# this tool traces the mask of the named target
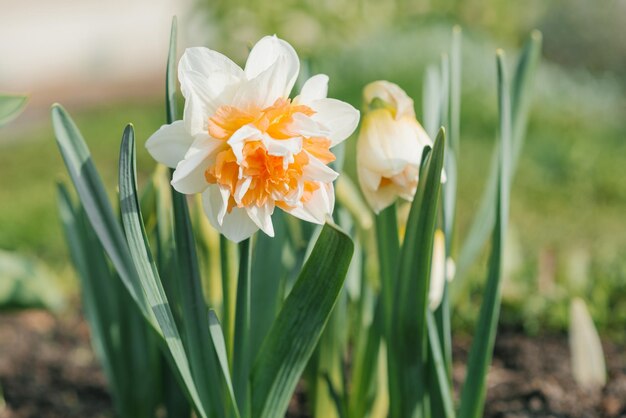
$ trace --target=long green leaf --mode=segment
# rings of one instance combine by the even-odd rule
[[[304,368],[316,345],[335,304],[343,284],[354,248],[350,238],[334,226],[325,224],[314,248],[264,342],[254,364],[252,375],[252,416],[256,418],[282,418],[285,414],[290,399]]]
[[[495,227],[493,231],[492,249],[489,264],[489,271],[478,323],[470,351],[467,374],[463,387],[459,416],[461,418],[478,418],[482,416],[486,392],[486,379],[495,340],[501,300],[501,288],[503,249],[507,227],[510,183],[509,176],[511,165],[511,115],[509,91],[505,73],[504,55],[502,51],[497,52],[497,63],[500,123],[499,129],[500,145],[498,179],[498,188],[495,202],[496,212]]]
[[[14,95],[0,94],[0,128],[15,118],[22,112],[26,105],[27,100],[27,96],[18,95]]]
[[[81,281],[81,292],[84,311],[90,326],[92,341],[99,360],[104,368],[118,415],[125,418],[153,418],[160,397],[161,373],[160,352],[157,338],[152,329],[148,326],[120,280],[110,269],[103,249],[87,220],[80,204],[75,210],[65,186],[59,185],[58,193],[60,213],[71,255]]]
[[[540,32],[534,31],[524,47],[519,59],[513,80],[511,103],[512,114],[511,118],[512,130],[511,167],[509,177],[513,176],[524,143],[534,74],[540,59],[542,37]],[[456,273],[457,281],[466,277],[468,271],[483,247],[494,225],[495,213],[493,202],[496,197],[498,186],[497,182],[499,166],[499,152],[496,148],[492,157],[490,170],[479,208],[472,222],[471,228],[463,242],[457,265]],[[455,296],[463,295],[463,287],[456,286]]]
[[[225,378],[230,397],[234,400],[235,396],[232,382],[230,376],[230,372],[224,336],[219,320],[213,310],[209,310],[209,323],[211,336],[215,347],[217,357]],[[239,414],[237,410],[237,416]]]
[[[209,404],[207,393],[198,393],[193,377],[188,359],[168,301],[158,274],[147,239],[139,207],[136,186],[134,131],[130,125],[124,130],[120,154],[120,206],[122,214],[122,219],[128,242],[128,246],[133,262],[138,273],[138,285],[143,289],[152,314],[156,320],[158,329],[163,337],[182,380],[194,406],[201,417],[208,418]]]
[[[437,413],[433,412],[433,416],[449,418],[454,418],[455,414],[447,368],[446,366],[442,348],[440,344],[440,338],[437,334],[437,325],[434,317],[432,313],[428,311],[427,318],[429,352],[429,360],[432,364],[435,375],[434,379],[436,383],[438,398],[441,403],[442,410]]]
[[[92,160],[88,149],[78,129],[65,110],[60,105],[56,104],[52,107],[52,120],[58,146],[84,209],[93,228],[126,287],[150,323],[157,328],[156,322],[150,310],[138,280],[137,275],[124,235],[108,199],[104,186]]]
[[[176,294],[181,298],[171,302],[179,307],[182,315],[180,328],[189,360],[193,377],[199,393],[208,395],[213,409],[218,416],[225,416],[226,405],[222,405],[221,380],[223,376],[228,382],[231,376],[220,373],[227,370],[218,368],[216,353],[210,331],[209,310],[204,299],[202,283],[198,262],[195,243],[186,197],[171,188],[173,206],[176,270],[178,290]],[[228,397],[235,416],[239,416],[236,403],[233,397]]]
[[[423,163],[418,187],[411,208],[407,224],[405,237],[400,256],[393,317],[393,339],[389,350],[393,350],[399,379],[398,388],[401,394],[401,417],[422,416],[425,387],[425,363],[427,344],[427,336],[426,317],[427,313],[432,249],[441,187],[441,177],[444,161],[445,139],[444,129],[441,129],[434,144],[433,150]]]
[[[166,72],[166,120],[168,124],[170,124],[177,120],[178,116],[176,96],[176,54],[177,32],[177,19],[175,15],[172,20]]]

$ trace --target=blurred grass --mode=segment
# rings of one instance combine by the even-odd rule
[[[503,320],[532,332],[547,328],[561,330],[567,325],[569,301],[572,296],[585,296],[595,319],[602,329],[620,331],[626,321],[626,223],[623,218],[626,213],[626,100],[618,78],[610,75],[594,76],[581,70],[570,70],[544,62],[537,77],[527,141],[512,191],[511,224],[517,242],[509,246],[511,259],[504,291]],[[0,248],[29,253],[41,258],[59,272],[66,268],[67,256],[54,201],[54,181],[67,178],[48,123],[7,141],[0,141]],[[360,107],[362,85],[377,79],[389,79],[399,84],[415,99],[417,113],[421,114],[422,76],[427,65],[438,62],[441,52],[448,49],[451,25],[426,20],[421,24],[376,31],[357,42],[311,54],[308,61],[312,73],[323,72],[331,75],[330,95]],[[482,156],[489,155],[494,142],[496,122],[495,45],[485,34],[465,32],[463,46],[462,112],[458,223],[460,237],[464,236],[481,194],[489,164]],[[143,146],[145,139],[160,126],[164,118],[164,105],[158,99],[108,104],[88,109],[68,108],[84,135],[110,192],[116,187],[118,150],[122,129],[127,122],[133,122],[137,131],[139,175],[149,173],[154,165]],[[473,323],[482,291],[483,263],[472,272],[472,292],[455,311],[455,324],[464,327]],[[346,172],[354,174],[354,137],[347,144]]]

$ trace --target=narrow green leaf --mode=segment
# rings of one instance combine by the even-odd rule
[[[122,219],[128,242],[129,251],[138,274],[138,281],[136,285],[142,288],[151,312],[157,323],[157,328],[164,339],[174,362],[194,406],[201,417],[208,418],[209,404],[206,393],[199,394],[192,376],[188,359],[168,301],[156,268],[145,232],[139,207],[136,186],[136,179],[134,133],[133,127],[129,125],[124,131],[120,154],[120,206],[122,214]]]
[[[177,120],[178,116],[176,96],[176,54],[177,32],[177,18],[175,15],[172,19],[171,28],[170,39],[166,71],[166,120],[168,124],[170,124]]]
[[[230,409],[236,418],[240,415],[234,398],[228,368],[218,368],[216,361],[220,359],[216,354],[216,342],[212,338],[209,310],[203,296],[202,280],[199,267],[189,211],[185,196],[170,188],[174,219],[174,232],[177,284],[177,290],[174,294],[180,297],[174,303],[181,313],[181,328],[193,378],[200,396],[205,404],[211,404],[207,411],[212,411],[219,416],[225,416],[227,406],[222,403],[221,385],[222,378],[228,384]],[[166,72],[166,122],[171,123],[177,119],[176,84],[176,63],[177,19],[174,15],[172,20]]]
[[[104,186],[92,160],[88,149],[78,129],[65,110],[60,105],[56,104],[52,108],[52,118],[58,146],[86,213],[93,228],[129,292],[149,321],[156,327],[156,324],[138,280],[137,275],[124,235],[108,199]]]
[[[541,35],[539,31],[534,31],[522,50],[513,79],[513,89],[511,95],[512,113],[511,117],[512,129],[511,169],[509,174],[511,178],[515,170],[524,143],[534,75],[539,62],[541,50]],[[456,273],[457,283],[466,276],[468,271],[483,247],[494,225],[495,213],[493,202],[496,197],[498,186],[497,182],[499,166],[499,152],[497,146],[493,153],[490,170],[479,208],[473,219],[470,230],[464,240],[457,264]],[[464,294],[462,287],[457,285],[455,289],[455,297]]]
[[[429,352],[429,359],[435,373],[434,379],[435,379],[438,398],[441,403],[442,409],[441,413],[437,413],[433,412],[433,416],[449,418],[454,418],[455,414],[448,372],[440,343],[440,339],[434,317],[432,313],[428,311],[427,320]]]
[[[435,141],[433,150],[422,164],[419,184],[411,207],[400,257],[393,315],[393,338],[389,348],[394,351],[394,358],[398,372],[401,407],[401,417],[422,416],[425,387],[425,364],[427,345],[427,336],[426,317],[428,309],[428,299],[432,250],[441,188],[441,176],[444,162],[445,138],[444,130],[441,129]]]
[[[314,248],[264,342],[254,364],[252,375],[252,416],[256,418],[282,418],[285,414],[290,399],[298,381],[316,345],[336,302],[345,278],[353,251],[353,244],[350,238],[334,226],[325,224]]]
[[[502,51],[497,51],[498,95],[500,119],[499,128],[500,146],[497,182],[498,186],[495,203],[496,211],[495,227],[493,231],[492,248],[489,263],[489,270],[478,322],[471,348],[468,361],[468,369],[462,392],[461,403],[459,413],[459,418],[478,418],[482,416],[486,392],[486,379],[495,340],[501,300],[501,287],[503,248],[505,241],[508,215],[509,193],[510,184],[509,179],[511,160],[511,129],[509,89],[505,74],[504,55]]]
[[[219,416],[225,416],[226,405],[223,405],[223,397],[221,391],[221,381],[222,377],[229,380],[230,376],[222,375],[216,361],[216,355],[210,332],[209,315],[209,310],[204,299],[204,295],[189,211],[185,195],[179,193],[171,187],[174,220],[175,264],[176,283],[179,289],[176,293],[181,299],[170,301],[174,306],[178,307],[182,315],[180,328],[194,381],[201,396],[207,395],[215,413]],[[235,400],[231,396],[230,401],[235,416],[239,415]]]
[[[257,234],[253,250],[251,269],[251,293],[250,358],[255,358],[262,343],[279,311],[284,298],[284,290],[287,272],[283,264],[283,251],[287,235],[284,217],[288,215],[281,211],[276,211],[272,217],[275,234],[274,238],[263,234]]]
[[[146,323],[136,304],[132,300],[121,282],[110,269],[103,249],[87,220],[81,207],[74,209],[66,189],[60,184],[59,189],[59,208],[71,256],[80,278],[83,307],[90,326],[92,342],[98,358],[104,369],[113,397],[116,411],[120,417],[153,418],[160,397],[161,375],[161,360],[157,337]]]
[[[217,357],[224,376],[225,378],[230,397],[234,400],[235,396],[230,374],[229,366],[224,336],[222,329],[216,314],[213,310],[209,310],[209,324],[211,336],[215,347]],[[237,410],[237,417],[239,414]]]
[[[0,94],[0,128],[14,119],[22,112],[26,105],[27,97],[22,95],[16,95]]]

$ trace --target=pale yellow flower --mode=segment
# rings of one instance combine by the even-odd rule
[[[364,88],[364,101],[366,108],[357,144],[357,172],[360,185],[366,199],[374,212],[378,213],[395,202],[398,197],[412,201],[417,187],[422,153],[425,146],[432,146],[433,142],[417,120],[414,111],[413,100],[397,85],[387,81],[375,81]]]

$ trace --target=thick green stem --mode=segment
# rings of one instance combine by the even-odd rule
[[[383,334],[388,348],[391,342],[391,325],[393,308],[393,299],[395,291],[395,279],[397,274],[397,270],[399,251],[399,242],[396,209],[395,204],[383,210],[375,217],[376,221],[376,232],[378,257],[380,264],[380,271],[381,293],[379,303],[382,303],[383,321]],[[390,408],[390,412],[389,416],[392,418],[400,418],[400,410],[397,372],[393,354],[393,350],[387,349],[388,384]]]
[[[250,322],[251,256],[251,243],[249,238],[239,243],[240,257],[237,290],[235,319],[234,352],[233,362],[234,390],[242,418],[249,418],[250,414],[250,399],[251,395],[249,382],[250,368],[251,363],[249,342],[250,334]]]

